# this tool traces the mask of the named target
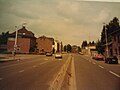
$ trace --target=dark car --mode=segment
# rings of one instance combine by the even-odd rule
[[[114,64],[118,64],[118,58],[115,56],[111,56],[109,57],[108,57],[105,59],[105,63]]]

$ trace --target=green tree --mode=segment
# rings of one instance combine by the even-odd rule
[[[1,36],[0,34],[0,44],[7,44],[7,40],[9,36],[9,31],[5,33],[3,31]]]
[[[68,51],[67,50],[67,46],[65,44],[64,48],[64,52]]]
[[[68,44],[67,47],[67,52],[71,52],[72,48],[70,44]]]
[[[96,50],[97,50],[99,54],[103,54],[104,52],[105,47],[101,41],[99,39],[96,43]]]
[[[83,48],[87,46],[88,46],[88,45],[87,41],[83,41],[82,44],[81,48],[82,47]]]

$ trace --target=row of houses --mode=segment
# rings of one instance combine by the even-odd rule
[[[33,32],[27,30],[25,26],[24,25],[21,29],[17,30],[17,44],[16,42],[17,48],[15,49],[15,45],[16,31],[12,33],[10,33],[8,38],[6,48],[8,53],[9,52],[14,52],[12,51],[16,50],[17,53],[35,53],[44,54],[42,53],[46,54],[44,53],[49,52],[55,53],[58,52],[62,52],[62,46],[63,48],[62,43],[62,42],[57,41],[59,40],[54,40],[54,38],[44,36],[44,35],[38,38],[36,38]]]

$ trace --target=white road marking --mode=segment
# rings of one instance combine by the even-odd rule
[[[33,68],[36,68],[38,66],[34,65]]]
[[[0,78],[0,81],[4,79],[2,78]]]
[[[98,65],[99,67],[103,69],[104,67],[100,65]]]
[[[18,71],[21,73],[25,71],[23,70]]]
[[[88,61],[91,62],[91,60]]]
[[[96,64],[94,61],[93,64]]]
[[[46,61],[39,64],[40,65],[44,64],[50,61]]]
[[[44,58],[44,60],[48,60],[48,58]]]
[[[110,73],[120,78],[120,75],[117,74],[112,71],[109,71]]]

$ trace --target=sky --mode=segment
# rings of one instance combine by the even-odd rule
[[[26,28],[34,33],[36,37],[39,37],[43,35],[50,37],[54,37],[53,38],[63,42],[63,44],[80,45],[82,45],[81,44],[83,40],[92,41],[96,41],[101,38],[100,37],[103,25],[103,23],[107,23],[106,24],[115,17],[118,17],[119,21],[120,19],[120,0],[0,0],[0,33],[9,31],[14,33],[16,25],[19,30],[21,28],[23,23],[26,23]]]

